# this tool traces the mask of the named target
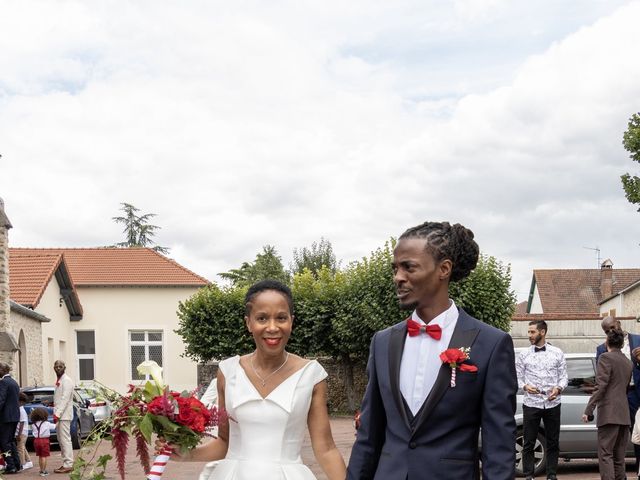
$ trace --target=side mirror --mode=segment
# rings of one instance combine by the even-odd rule
[[[88,408],[90,407],[91,403],[92,402],[88,399],[86,399],[84,400],[85,404],[85,407]]]

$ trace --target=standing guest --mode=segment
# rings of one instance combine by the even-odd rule
[[[57,376],[54,393],[54,422],[57,423],[57,437],[60,447],[63,461],[62,465],[54,470],[55,473],[70,473],[73,469],[73,450],[70,432],[70,428],[73,417],[73,393],[75,385],[72,379],[65,373],[66,369],[65,363],[61,360],[56,360],[54,364],[54,370]]]
[[[640,406],[640,335],[627,333],[623,330],[624,338],[624,343],[620,351],[632,362],[633,367],[632,372],[631,386],[627,390],[627,398],[631,424],[635,424],[635,418]],[[605,334],[614,329],[623,331],[620,321],[611,316],[607,316],[602,320],[601,327]],[[636,462],[636,471],[640,466],[640,445],[634,444],[634,451]],[[607,351],[605,342],[597,347],[596,352],[596,362],[598,362],[601,354]]]
[[[559,441],[561,410],[561,393],[568,383],[568,379],[564,355],[562,351],[546,342],[546,336],[548,329],[546,322],[539,320],[529,322],[528,335],[531,347],[518,355],[516,362],[516,368],[518,376],[518,386],[524,390],[523,411],[523,417],[524,439],[522,453],[523,463],[523,472],[527,480],[533,479],[535,466],[534,461],[534,448],[541,419],[544,423],[547,452],[546,473],[548,480],[556,480],[556,476],[559,452]]]
[[[28,400],[28,398],[22,391],[19,395],[19,403],[20,419],[16,431],[16,441],[19,458],[23,469],[28,469],[34,467],[26,447],[26,443],[28,435],[28,427],[29,425],[28,416],[24,407]]]
[[[51,430],[56,427],[48,421],[48,414],[47,410],[41,407],[36,407],[31,412],[32,433],[34,438],[34,451],[39,460],[40,476],[44,477],[49,475],[47,468],[47,459],[50,455],[50,440]]]
[[[19,402],[20,387],[10,374],[10,367],[5,363],[0,363],[0,448],[3,453],[6,467],[5,474],[12,474],[16,473],[21,469],[15,437],[16,428],[20,419]]]
[[[426,222],[403,232],[393,252],[393,277],[400,306],[412,312],[410,318],[375,334],[371,343],[368,365],[368,383],[361,408],[360,425],[350,459],[347,475],[348,480],[468,480],[480,478],[480,461],[483,479],[491,480],[512,480],[515,476],[515,449],[516,427],[514,418],[517,383],[514,362],[513,342],[509,335],[474,318],[458,307],[449,296],[449,284],[466,278],[477,264],[479,250],[472,231],[459,224],[452,225],[447,222]],[[440,357],[448,349],[457,350],[463,348],[469,356],[454,369]],[[482,432],[482,450],[477,449],[480,428]]]
[[[621,351],[624,343],[624,335],[622,331],[613,329],[607,332],[607,351],[600,356],[597,366],[596,379],[596,388],[589,401],[582,418],[585,423],[592,419],[594,410],[597,405],[598,450],[599,470],[602,480],[626,480],[625,465],[625,454],[629,436],[630,419],[627,410],[627,391],[632,371],[632,364]]]

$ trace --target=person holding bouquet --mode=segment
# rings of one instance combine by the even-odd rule
[[[264,480],[314,480],[315,476],[301,461],[300,450],[308,427],[314,454],[329,480],[344,480],[346,473],[345,463],[333,440],[327,409],[327,373],[316,360],[309,361],[286,351],[287,342],[291,334],[293,319],[293,303],[290,288],[275,280],[265,280],[250,286],[245,298],[245,323],[255,342],[255,352],[230,358],[220,362],[217,380],[219,411],[226,412],[219,424],[219,436],[182,455],[174,453],[171,458],[181,461],[204,461],[221,460],[212,472],[204,471],[199,480],[251,480],[257,478]]]

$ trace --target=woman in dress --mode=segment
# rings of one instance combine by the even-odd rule
[[[308,427],[314,454],[329,480],[344,480],[346,473],[345,463],[333,440],[327,409],[327,373],[318,362],[305,359],[284,350],[292,330],[293,316],[293,303],[290,289],[276,280],[264,280],[250,287],[245,298],[245,323],[255,342],[255,351],[247,355],[233,357],[220,362],[217,380],[219,410],[226,412],[226,419],[220,423],[218,437],[197,447],[184,456],[174,454],[175,459],[183,461],[209,461],[222,459],[211,473],[203,474],[200,480],[314,480],[315,476],[301,461],[300,452],[305,432]]]

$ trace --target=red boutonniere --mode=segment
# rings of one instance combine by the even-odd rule
[[[451,369],[451,378],[450,387],[456,387],[456,370],[459,369],[464,372],[477,372],[478,370],[477,366],[463,362],[469,360],[469,355],[470,347],[462,347],[457,349],[455,348],[447,349],[440,354],[440,358],[444,364],[448,364]]]

